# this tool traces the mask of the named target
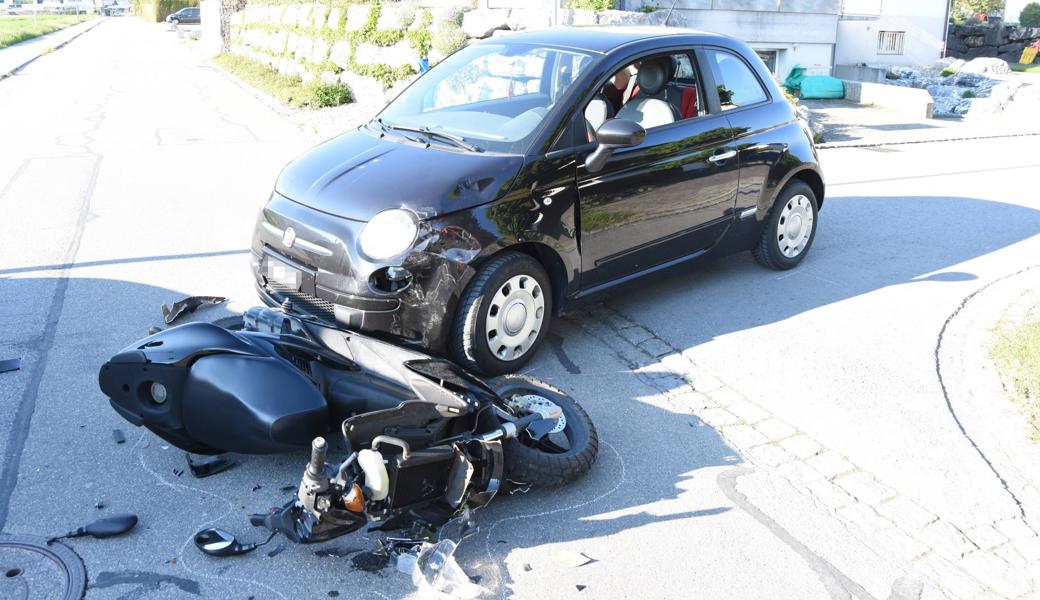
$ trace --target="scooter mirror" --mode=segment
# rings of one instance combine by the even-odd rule
[[[233,534],[224,530],[213,528],[209,528],[198,532],[195,536],[194,541],[199,550],[208,555],[219,557],[241,555],[255,550],[259,544],[241,544]]]
[[[100,519],[87,525],[82,528],[84,534],[96,538],[106,538],[125,533],[134,527],[138,521],[138,516],[131,514],[124,514],[111,517]]]
[[[133,514],[123,514],[97,520],[63,535],[48,539],[47,543],[49,544],[62,539],[89,536],[96,538],[106,538],[126,533],[136,525],[138,521],[138,517]]]

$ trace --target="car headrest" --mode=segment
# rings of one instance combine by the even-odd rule
[[[642,93],[648,95],[652,95],[661,91],[668,82],[671,76],[670,61],[666,58],[643,61],[639,68],[637,78],[637,82]]]

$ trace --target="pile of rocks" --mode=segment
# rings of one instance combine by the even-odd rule
[[[980,57],[993,57],[1002,59],[1008,62],[1018,62],[1023,49],[1040,36],[1040,27],[1028,27],[985,24],[976,24],[972,25],[950,25],[947,40],[947,52],[949,56],[971,60]]]
[[[1006,77],[1011,71],[1006,61],[995,58],[978,58],[968,61],[961,59],[945,58],[931,68],[919,69],[898,66],[889,68],[887,76],[889,84],[924,89],[934,98],[934,117],[948,117],[992,115],[1009,111],[1021,111],[1025,114],[1040,112],[1040,104],[1035,103],[1040,93],[1040,86],[1027,84],[1020,80]]]

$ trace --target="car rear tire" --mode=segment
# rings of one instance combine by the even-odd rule
[[[803,181],[795,180],[790,182],[781,190],[767,218],[760,242],[751,251],[754,257],[761,265],[774,270],[786,270],[797,266],[804,258],[809,251],[815,238],[818,212],[818,203],[812,188]]]
[[[514,251],[507,251],[495,257],[479,270],[467,287],[460,301],[451,330],[451,348],[456,361],[463,366],[490,376],[514,372],[525,364],[537,350],[549,329],[552,310],[552,295],[548,276],[540,264],[530,256]]]

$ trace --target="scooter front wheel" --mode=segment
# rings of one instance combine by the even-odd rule
[[[512,481],[539,486],[558,486],[570,483],[586,474],[595,462],[598,452],[598,436],[594,425],[585,410],[569,395],[543,382],[522,375],[506,375],[491,381],[498,394],[510,402],[523,402],[526,397],[541,397],[561,407],[566,422],[562,430],[536,440],[526,433],[505,441],[504,448],[506,477]]]

